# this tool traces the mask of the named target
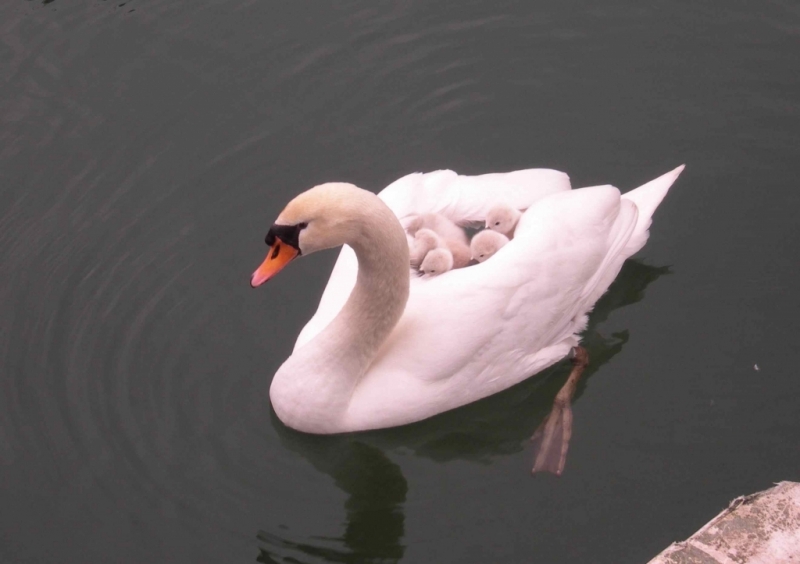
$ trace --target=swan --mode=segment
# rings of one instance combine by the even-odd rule
[[[301,331],[292,353],[273,376],[269,395],[277,417],[287,426],[306,433],[325,434],[358,431],[404,425],[470,403],[510,387],[564,358],[578,343],[590,309],[611,284],[625,260],[645,245],[652,214],[682,170],[682,166],[624,195],[609,185],[572,190],[566,174],[549,169],[534,169],[469,177],[450,171],[411,174],[396,181],[377,195],[347,183],[324,183],[298,195],[282,211],[267,233],[268,256],[251,277],[252,287],[262,285],[296,257],[344,244],[314,316]],[[425,213],[439,213],[460,224],[483,222],[489,209],[501,204],[524,210],[513,238],[490,261],[429,278],[410,276],[408,239],[400,220]]]
[[[496,231],[485,229],[474,236],[470,243],[471,258],[480,263],[485,261],[492,257],[497,251],[509,242],[508,237]]]
[[[454,268],[454,258],[452,253],[446,248],[438,248],[431,251],[427,254],[420,267],[420,272],[424,275],[429,276],[438,276]]]

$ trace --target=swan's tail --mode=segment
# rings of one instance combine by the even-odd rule
[[[626,245],[625,254],[629,256],[639,251],[645,244],[649,236],[649,228],[652,222],[652,216],[658,206],[666,195],[669,189],[684,169],[685,165],[681,165],[675,169],[641,186],[622,195],[622,199],[629,200],[635,204],[639,212],[637,222],[632,234]]]
[[[670,187],[684,169],[684,164],[676,169],[637,188],[622,195],[618,215],[609,236],[609,248],[605,258],[595,274],[582,290],[580,303],[587,309],[591,308],[600,297],[606,291],[618,274],[625,260],[640,250],[645,244],[648,238],[652,215],[665,196]]]

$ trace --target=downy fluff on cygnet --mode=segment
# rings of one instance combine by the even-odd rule
[[[465,231],[450,219],[438,213],[424,213],[416,216],[408,223],[406,229],[409,234],[414,235],[421,229],[431,229],[441,237],[447,240],[458,241],[468,246],[468,239]]]
[[[444,239],[443,241],[443,246],[449,250],[452,256],[453,260],[452,268],[462,268],[469,265],[471,258],[469,245],[458,240]]]
[[[485,261],[495,254],[499,249],[509,242],[509,239],[504,235],[498,232],[486,229],[481,231],[474,236],[470,244],[471,258],[480,263]]]
[[[518,222],[522,214],[519,210],[513,208],[507,205],[497,205],[489,210],[485,222],[485,227],[492,230],[505,235],[508,239],[512,239]]]
[[[453,255],[448,249],[441,247],[428,252],[420,267],[421,274],[425,276],[437,276],[452,269],[453,267]]]
[[[412,268],[418,269],[422,263],[426,255],[431,251],[441,246],[442,241],[438,234],[431,229],[427,228],[422,228],[415,232],[413,242],[410,246],[410,264]]]
[[[419,268],[427,253],[436,248],[447,248],[453,256],[453,268],[462,268],[468,266],[470,259],[470,253],[467,236],[463,229],[445,217],[439,214],[425,214],[414,218],[408,228],[408,232],[414,231],[414,241],[410,248],[410,263],[413,268]],[[420,222],[432,227],[419,227]]]

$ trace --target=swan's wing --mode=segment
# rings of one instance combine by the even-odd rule
[[[483,220],[491,207],[503,203],[519,209],[527,209],[536,201],[550,194],[571,190],[569,178],[565,173],[548,169],[530,169],[504,173],[496,173],[477,176],[461,176],[450,170],[409,174],[391,184],[378,194],[400,220],[422,213],[441,213],[457,223],[465,224]],[[301,332],[295,344],[295,350],[306,343],[330,323],[343,306],[355,284],[357,273],[357,261],[354,251],[345,244],[334,267],[315,314]]]
[[[679,167],[635,189],[625,193],[621,198],[633,202],[639,211],[639,216],[635,231],[628,244],[630,255],[641,249],[645,244],[649,235],[649,230],[653,213],[666,195],[669,189],[684,169],[686,165],[680,165]]]
[[[435,278],[414,280],[408,304],[401,320],[382,348],[356,393],[366,395],[358,403],[363,406],[386,405],[386,397],[408,397],[427,403],[438,412],[497,392],[535,373],[562,358],[577,341],[577,334],[585,328],[585,314],[592,307],[597,280],[604,280],[603,268],[615,268],[637,219],[635,207],[622,200],[616,188],[605,186],[554,194],[535,203],[525,214],[528,218],[525,228],[488,261],[468,268],[455,270]],[[615,252],[617,260],[608,259]]]
[[[379,196],[400,219],[424,213],[439,213],[462,225],[474,222],[482,222],[491,208],[502,203],[521,210],[528,208],[536,201],[549,194],[571,190],[569,178],[565,173],[548,169],[529,169],[505,173],[495,173],[476,176],[463,176],[449,170],[442,170],[429,173],[413,173],[399,179],[380,192]]]

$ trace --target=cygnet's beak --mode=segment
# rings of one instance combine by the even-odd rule
[[[266,258],[258,269],[252,274],[250,284],[254,288],[259,286],[271,278],[281,270],[299,254],[298,249],[276,237]]]

